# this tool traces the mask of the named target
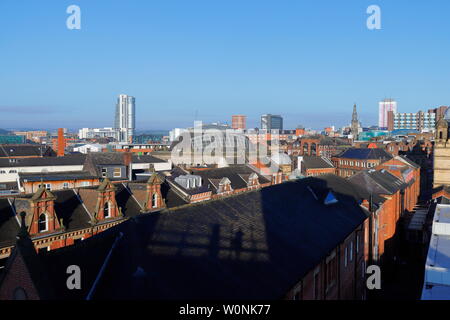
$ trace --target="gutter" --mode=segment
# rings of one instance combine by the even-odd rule
[[[118,236],[115,240],[103,264],[87,296],[86,295],[86,300],[92,300],[93,295],[95,292],[99,282],[103,275],[111,257],[113,251],[117,245],[119,241],[123,238],[123,234],[121,231]]]

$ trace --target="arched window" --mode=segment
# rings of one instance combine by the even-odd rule
[[[104,208],[104,218],[108,218],[111,217],[111,206],[109,202],[106,202]]]
[[[13,295],[13,299],[16,300],[27,300],[27,296],[26,292],[23,288],[19,287],[18,287],[14,290]]]
[[[48,230],[48,224],[47,215],[44,213],[40,215],[38,221],[38,231],[40,232],[44,232]]]
[[[157,208],[158,206],[158,194],[156,193],[155,192],[152,196],[152,208]]]
[[[315,143],[312,143],[310,149],[311,150],[310,155],[311,155],[315,156],[317,153],[317,148]]]
[[[309,147],[308,143],[304,143],[303,146],[303,155],[309,155]]]

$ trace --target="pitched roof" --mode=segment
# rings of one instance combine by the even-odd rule
[[[63,299],[68,300],[73,299],[84,300],[93,286],[112,247],[118,237],[115,226],[98,234],[94,237],[88,238],[79,243],[56,250],[40,253],[39,257],[49,276],[52,285],[56,294],[56,299]],[[81,290],[69,290],[66,284],[68,276],[67,269],[69,265],[75,265],[79,267],[81,271]]]
[[[4,198],[0,198],[0,247],[8,246],[14,244],[14,239],[18,232],[20,227],[13,210],[10,204],[8,199]]]
[[[89,228],[91,225],[90,223],[91,217],[75,191],[73,190],[61,190],[59,191],[54,191],[54,195],[56,196],[55,205],[55,211],[58,218],[64,226],[66,231],[76,230],[85,228]]]
[[[337,157],[341,158],[354,159],[367,160],[376,159],[380,159],[385,160],[392,159],[392,155],[387,152],[383,149],[377,148],[350,148],[341,153]]]
[[[218,185],[223,178],[228,178],[231,183],[231,188],[234,190],[239,189],[246,188],[248,180],[246,180],[245,178],[250,176],[250,174],[256,174],[258,178],[258,182],[261,184],[269,183],[270,181],[262,175],[245,165],[232,165],[228,167],[208,169],[208,170],[195,171],[194,173],[201,176],[203,180],[203,184],[211,184],[214,188],[210,189],[214,192],[217,192]]]
[[[308,169],[323,169],[334,168],[333,164],[327,160],[322,157],[318,156],[303,156],[303,166]]]
[[[124,217],[132,217],[140,214],[142,208],[143,208],[125,184],[121,183],[116,185],[116,192],[115,196],[117,204],[121,210]]]
[[[9,272],[15,272],[14,266],[16,263],[17,259],[21,259],[21,264],[23,263],[25,268],[24,273],[18,279],[18,281],[23,281],[23,279],[29,277],[38,296],[35,298],[44,299],[55,299],[54,289],[54,285],[51,281],[48,273],[36,251],[35,247],[28,234],[27,227],[24,222],[25,216],[22,217],[21,227],[15,238],[15,245],[9,258],[8,259],[4,270],[0,277],[0,285],[7,276]]]
[[[120,152],[100,152],[98,153],[90,153],[86,156],[91,159],[98,165],[124,165],[124,154]],[[136,155],[132,154],[132,163],[161,163],[165,162],[165,161],[150,155]]]
[[[32,144],[0,144],[0,157],[37,157],[57,155],[55,153],[49,146]]]
[[[322,260],[367,218],[367,214],[352,197],[338,192],[333,193],[337,203],[327,205],[323,201],[330,191],[326,181],[314,177],[293,182],[289,182],[231,197],[167,211],[154,215],[143,215],[136,218],[134,227],[127,231],[131,219],[118,227],[124,234],[124,239],[116,249],[100,282],[96,298],[103,299],[153,298],[160,299],[273,299],[282,298],[287,291]]]
[[[73,154],[71,155],[67,155],[60,157],[46,157],[24,158],[11,159],[9,158],[0,158],[0,167],[29,167],[52,166],[64,166],[83,165],[86,155],[82,154]]]
[[[57,172],[37,173],[19,172],[19,178],[23,181],[31,182],[46,181],[60,181],[71,180],[92,179],[97,177],[86,171],[67,171],[65,172]]]
[[[402,181],[395,176],[384,169],[380,170],[374,170],[373,169],[369,170],[361,171],[354,175],[348,178],[352,182],[366,189],[370,193],[381,195],[389,195],[394,194],[398,191],[405,188],[407,185]]]

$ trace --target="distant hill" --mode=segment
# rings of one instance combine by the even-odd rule
[[[6,130],[0,128],[0,135],[5,135],[10,134],[10,132]]]

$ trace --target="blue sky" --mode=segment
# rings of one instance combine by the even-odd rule
[[[101,0],[41,1],[1,0],[0,8],[0,128],[24,127],[47,128],[66,127],[70,128],[112,126],[117,94],[126,93],[136,97],[138,129],[167,129],[192,125],[196,114],[205,122],[230,122],[231,114],[247,114],[249,127],[259,126],[259,116],[267,112],[284,115],[286,128],[294,128],[299,124],[314,128],[322,128],[329,125],[343,126],[350,122],[353,104],[357,103],[363,125],[377,124],[378,101],[386,97],[394,97],[398,102],[400,111],[412,112],[450,103],[450,2],[446,0],[413,1],[347,0],[274,1],[258,0],[153,0],[105,1]],[[380,5],[382,30],[366,29],[367,7],[373,4]],[[66,29],[67,7],[73,4],[81,7],[81,30]]]

